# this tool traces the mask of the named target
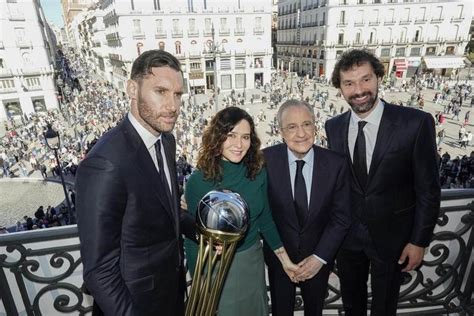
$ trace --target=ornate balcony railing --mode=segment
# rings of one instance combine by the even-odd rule
[[[35,316],[44,315],[50,316],[67,314],[80,315],[90,314],[92,307],[92,298],[82,291],[82,263],[79,251],[80,245],[76,226],[70,226],[10,234],[0,235],[0,315],[16,316],[21,315]],[[433,238],[422,265],[419,270],[405,274],[404,281],[401,289],[398,307],[399,315],[441,315],[455,313],[462,315],[473,315],[474,311],[473,291],[474,281],[474,265],[473,258],[474,234],[473,230],[474,216],[474,190],[447,190],[442,192],[442,206]],[[331,274],[325,308],[327,313],[342,315],[342,306],[336,270]],[[295,311],[303,311],[303,302],[301,294],[297,292]]]

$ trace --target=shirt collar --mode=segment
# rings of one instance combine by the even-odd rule
[[[147,149],[149,149],[154,146],[157,140],[162,138],[161,137],[161,133],[158,137],[151,133],[141,125],[133,115],[130,111],[128,114],[128,118],[130,121],[132,125],[138,133],[140,137],[143,141]]]
[[[362,120],[373,125],[378,126],[380,125],[381,120],[384,108],[384,103],[383,101],[379,99],[379,101],[372,112],[365,118],[363,119],[356,115],[354,111],[351,108],[351,124],[354,125],[358,125],[358,122]]]
[[[310,149],[302,159],[299,158],[295,156],[295,155],[287,146],[289,164],[296,164],[296,160],[304,160],[306,165],[312,166],[314,159],[314,151],[312,146]]]

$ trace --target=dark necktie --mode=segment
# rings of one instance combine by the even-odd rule
[[[171,201],[171,196],[170,187],[167,180],[164,168],[163,159],[163,157],[161,153],[161,143],[160,139],[158,139],[155,144],[155,148],[158,165],[160,178],[164,186],[166,187],[165,190],[170,201]]]
[[[366,158],[366,145],[365,136],[363,130],[364,126],[368,123],[365,121],[358,121],[358,132],[355,144],[353,155],[353,167],[358,181],[361,187],[365,190],[366,184],[367,184],[368,172]]]
[[[302,171],[305,161],[303,160],[296,160],[297,167],[296,172],[294,187],[294,201],[296,210],[296,214],[301,228],[302,227],[306,218],[308,211],[308,203],[306,186],[304,178]]]

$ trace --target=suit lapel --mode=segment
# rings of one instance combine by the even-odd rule
[[[385,101],[384,110],[382,116],[381,121],[377,135],[374,151],[372,157],[371,164],[368,177],[367,188],[369,187],[371,181],[374,176],[381,161],[386,151],[390,146],[392,137],[393,137],[396,125],[393,121],[392,113],[391,108],[392,105],[388,104]]]
[[[321,151],[318,147],[313,145],[314,154],[312,178],[309,209],[308,220],[305,222],[309,224],[319,211],[320,211],[324,196],[326,195],[326,186],[322,185],[319,185],[319,179],[323,183],[329,176],[330,171],[327,166],[323,157],[321,157]],[[309,227],[306,225],[302,228],[302,232],[305,227]]]
[[[171,183],[170,183],[172,191],[171,192],[171,203],[172,209],[174,216],[176,228],[177,233],[179,230],[179,214],[177,200],[178,202],[178,191],[177,176],[175,159],[175,151],[172,147],[172,145],[168,137],[165,137],[165,134],[162,135],[163,145],[165,150],[165,154],[170,175],[170,179]]]
[[[279,164],[275,170],[282,170],[283,174],[281,180],[280,189],[281,187],[281,201],[288,201],[288,207],[283,209],[282,211],[285,212],[288,219],[288,224],[292,226],[296,230],[300,230],[299,226],[294,203],[290,173],[289,168],[288,149],[286,145],[281,146],[282,151],[281,156],[285,159],[275,159]]]
[[[174,211],[170,206],[170,204],[166,194],[164,184],[161,183],[160,177],[147,148],[144,144],[138,133],[127,118],[124,122],[124,133],[129,142],[135,149],[135,157],[132,159],[136,162],[135,164],[140,174],[139,176],[144,179],[149,183],[149,187],[153,190],[161,204],[163,209],[170,215],[173,221],[175,221]]]

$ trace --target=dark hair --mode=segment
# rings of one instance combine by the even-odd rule
[[[202,138],[202,143],[199,151],[197,163],[197,168],[202,171],[205,179],[217,182],[222,180],[222,175],[223,171],[220,165],[222,157],[222,144],[227,140],[227,135],[240,121],[245,120],[250,124],[250,147],[247,153],[243,159],[243,163],[247,166],[247,177],[253,180],[262,168],[264,163],[263,154],[260,149],[261,142],[256,133],[254,122],[251,116],[245,111],[237,107],[229,107],[220,111],[214,116],[209,125],[204,132]]]
[[[363,64],[368,63],[372,66],[374,72],[378,78],[382,78],[385,73],[383,64],[379,60],[375,55],[366,50],[353,49],[347,51],[342,54],[340,58],[337,62],[335,66],[332,74],[331,81],[334,87],[340,88],[340,72],[349,70],[351,68],[355,65],[359,66]]]
[[[143,79],[147,74],[152,74],[152,67],[169,67],[177,71],[181,72],[181,66],[179,61],[172,55],[165,51],[156,49],[143,52],[134,62],[132,66],[131,74],[130,78],[133,80]]]

